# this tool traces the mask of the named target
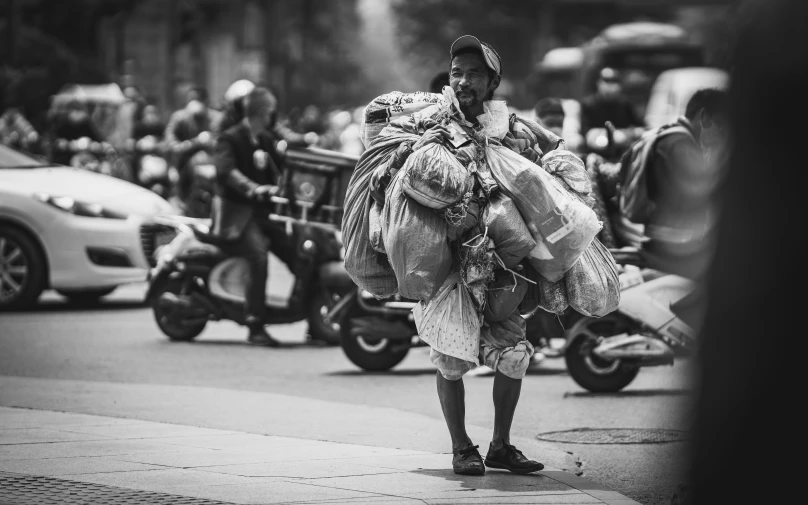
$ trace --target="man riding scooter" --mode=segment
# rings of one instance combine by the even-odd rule
[[[261,212],[261,204],[269,201],[277,192],[280,181],[279,158],[271,128],[275,119],[277,100],[266,88],[257,87],[246,96],[244,102],[244,117],[241,122],[221,133],[216,143],[214,156],[217,173],[216,193],[213,200],[211,234],[222,240],[223,249],[230,254],[242,256],[247,260],[250,269],[246,287],[246,321],[249,329],[248,340],[251,344],[275,347],[280,344],[265,331],[265,287],[268,274],[268,263],[267,252],[272,242],[273,234],[265,216],[267,212]]]

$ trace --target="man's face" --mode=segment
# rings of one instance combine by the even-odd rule
[[[450,85],[454,91],[459,103],[462,108],[470,108],[480,105],[487,99],[488,95],[496,89],[499,83],[499,76],[490,79],[487,67],[483,58],[482,54],[472,53],[464,53],[453,58],[450,71]]]
[[[271,105],[267,104],[258,108],[249,118],[252,124],[262,130],[267,130],[272,125],[274,121],[275,109]]]
[[[729,141],[729,131],[727,119],[719,116],[713,116],[707,121],[703,121],[699,134],[699,138],[706,161],[710,161],[721,158],[725,153],[728,147]]]

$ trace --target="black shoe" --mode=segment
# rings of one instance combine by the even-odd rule
[[[279,347],[280,343],[268,334],[262,325],[257,325],[250,328],[248,338],[247,337],[248,342],[254,345],[272,347]]]
[[[493,468],[505,469],[518,474],[525,474],[539,471],[545,468],[543,464],[529,459],[523,455],[523,453],[510,444],[504,444],[501,448],[495,451],[490,447],[485,459],[485,466]]]
[[[452,461],[454,473],[464,475],[476,475],[480,476],[485,474],[485,467],[480,454],[476,445],[468,445],[465,449],[453,450],[454,456]]]

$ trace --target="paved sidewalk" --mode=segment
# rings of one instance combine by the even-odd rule
[[[434,504],[469,503],[609,504],[628,505],[638,502],[567,472],[549,468],[537,474],[520,476],[492,469],[484,477],[456,476],[451,470],[451,455],[240,432],[83,414],[0,407],[0,504],[73,503],[175,503],[198,504],[225,503],[325,503],[388,504],[421,503]]]

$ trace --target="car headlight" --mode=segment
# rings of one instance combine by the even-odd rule
[[[126,214],[110,210],[99,204],[77,201],[71,197],[61,196],[54,196],[37,192],[33,197],[40,201],[58,209],[78,216],[114,219],[128,219]]]

